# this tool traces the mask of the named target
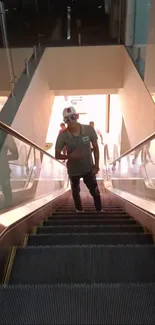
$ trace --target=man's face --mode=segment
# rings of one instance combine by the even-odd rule
[[[90,122],[90,127],[91,125],[94,129],[94,122]]]
[[[71,126],[77,124],[77,114],[72,114],[64,118],[64,122],[69,126]]]

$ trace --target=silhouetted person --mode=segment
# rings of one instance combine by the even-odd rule
[[[93,127],[95,130],[97,134],[100,138],[101,140],[101,144],[103,144],[103,137],[101,131],[99,129],[95,128],[95,124],[94,121],[90,121],[89,125]]]
[[[7,208],[11,206],[12,204],[12,191],[10,182],[10,178],[11,170],[9,166],[9,161],[17,160],[19,157],[18,150],[15,142],[13,137],[11,135],[7,135],[5,139],[4,144],[1,145],[0,152],[0,184],[4,198],[4,208]],[[0,131],[0,138],[3,132],[4,131]]]
[[[134,156],[134,157],[132,161],[132,164],[135,164],[138,157],[141,152],[141,161],[142,163],[146,163],[150,161],[151,159],[151,155],[149,149],[150,151],[150,144],[152,143],[148,142],[146,145],[142,145],[144,146],[139,148],[135,151]]]

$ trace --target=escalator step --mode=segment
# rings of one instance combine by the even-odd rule
[[[123,226],[118,225],[104,226],[106,225],[96,226],[88,225],[74,226],[70,226],[66,225],[68,226],[41,226],[37,228],[37,233],[39,234],[62,233],[106,233],[120,233],[118,232],[126,233],[124,232],[131,233],[143,233],[143,228],[137,225],[121,225]]]
[[[105,211],[107,212],[96,213],[96,212],[92,210],[90,211],[85,211],[82,213],[83,217],[84,215],[98,217],[96,216],[105,217],[111,216],[118,217],[122,216],[126,217],[129,216],[125,213],[121,212],[109,212]],[[70,215],[75,216],[80,215],[80,213],[76,214],[78,213],[74,210],[75,211],[55,211],[53,214],[53,216],[59,216],[63,215],[70,216]]]
[[[131,245],[97,246],[53,246],[18,248],[16,254],[10,278],[10,284],[41,284],[64,283],[94,283],[107,282],[114,283],[118,282],[122,283],[129,282],[155,282],[155,245],[150,245],[146,246],[142,245]]]
[[[69,204],[66,202],[64,202],[64,204],[58,207],[57,208],[57,209],[61,209],[66,208],[66,209],[69,208],[73,209],[75,208],[74,204]],[[102,206],[106,209],[122,210],[126,210],[120,207],[117,207],[112,205],[108,205],[108,206],[104,204],[103,203],[102,201]],[[85,202],[82,200],[82,203],[84,207],[89,208],[94,208],[94,204],[89,204]]]
[[[65,209],[65,207],[61,209],[56,209],[55,213],[56,212],[75,212],[75,207],[73,208],[66,207]],[[104,208],[104,211],[107,213],[125,213],[125,212],[124,210],[114,209],[110,209]],[[84,205],[84,210],[87,211],[92,212],[90,211],[95,212],[95,208],[93,207],[85,207]]]
[[[67,325],[126,325],[151,325],[155,324],[155,305],[154,301],[155,293],[155,284],[149,283],[151,284],[94,284],[90,285],[86,284],[78,285],[74,284],[70,285],[51,285],[29,286],[18,286],[0,287],[0,325],[33,325]]]
[[[97,244],[101,245],[102,244],[106,245],[119,244],[153,244],[153,240],[151,235],[141,234],[125,234],[121,233],[117,234],[109,234],[101,233],[95,234],[97,233],[91,234],[72,234],[68,233],[70,234],[54,234],[50,235],[46,234],[38,235],[30,235],[28,241],[27,245],[30,246],[38,246],[59,245],[80,245],[91,244],[89,245]]]
[[[126,210],[120,207],[118,207],[111,205],[104,205],[102,202],[102,205],[104,209],[113,210],[125,211]],[[67,208],[71,209],[75,209],[75,208],[74,204],[69,204],[65,202],[64,203],[64,204],[56,208],[59,209],[69,209]],[[82,202],[84,207],[92,209],[94,209],[94,204],[88,204],[84,202]]]
[[[95,225],[131,225],[137,225],[137,222],[134,220],[123,220],[119,219],[113,220],[114,219],[110,220],[106,219],[105,220],[96,218],[96,219],[93,220],[88,218],[83,218],[77,219],[79,218],[73,219],[72,218],[69,220],[62,219],[56,220],[48,220],[44,222],[44,226],[48,226],[59,225],[68,225],[66,224],[73,225],[88,225],[86,224]]]
[[[89,214],[88,212],[86,213],[78,213],[58,214],[54,214],[49,216],[48,218],[49,220],[55,218],[57,221],[57,218],[62,219],[68,219],[75,218],[79,219],[82,218],[82,219],[86,218],[94,220],[99,219],[125,219],[134,220],[130,216],[122,214],[117,215],[115,214],[99,214],[93,213],[95,214]]]
[[[58,215],[54,215],[54,214],[49,216],[48,219],[49,220],[60,220],[58,219],[64,220],[62,219],[69,220],[80,219],[97,220],[107,220],[105,219],[112,220],[120,220],[118,219],[125,220],[136,220],[126,215],[121,215],[115,216],[114,214],[108,215],[102,215],[94,214],[92,215],[80,213],[76,214],[78,213],[71,215],[73,214]]]

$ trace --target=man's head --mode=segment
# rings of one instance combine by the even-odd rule
[[[78,116],[75,109],[73,109],[75,108],[71,106],[66,108],[63,111],[63,119],[65,123],[69,126],[74,125],[77,123]]]
[[[90,121],[89,125],[93,127],[94,129],[94,125],[95,125],[93,121]]]
[[[62,130],[66,128],[65,123],[63,121],[60,125],[60,126]]]

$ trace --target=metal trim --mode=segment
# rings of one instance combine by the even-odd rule
[[[30,234],[26,234],[24,238],[23,243],[21,246],[24,248],[28,247],[27,246],[29,235]]]
[[[37,235],[37,229],[38,227],[36,225],[35,228],[34,226],[31,234],[35,235],[36,233]]]
[[[9,283],[11,273],[15,257],[17,248],[16,246],[13,246],[11,252],[8,265],[7,264],[6,272],[4,276],[3,284],[6,285]]]

